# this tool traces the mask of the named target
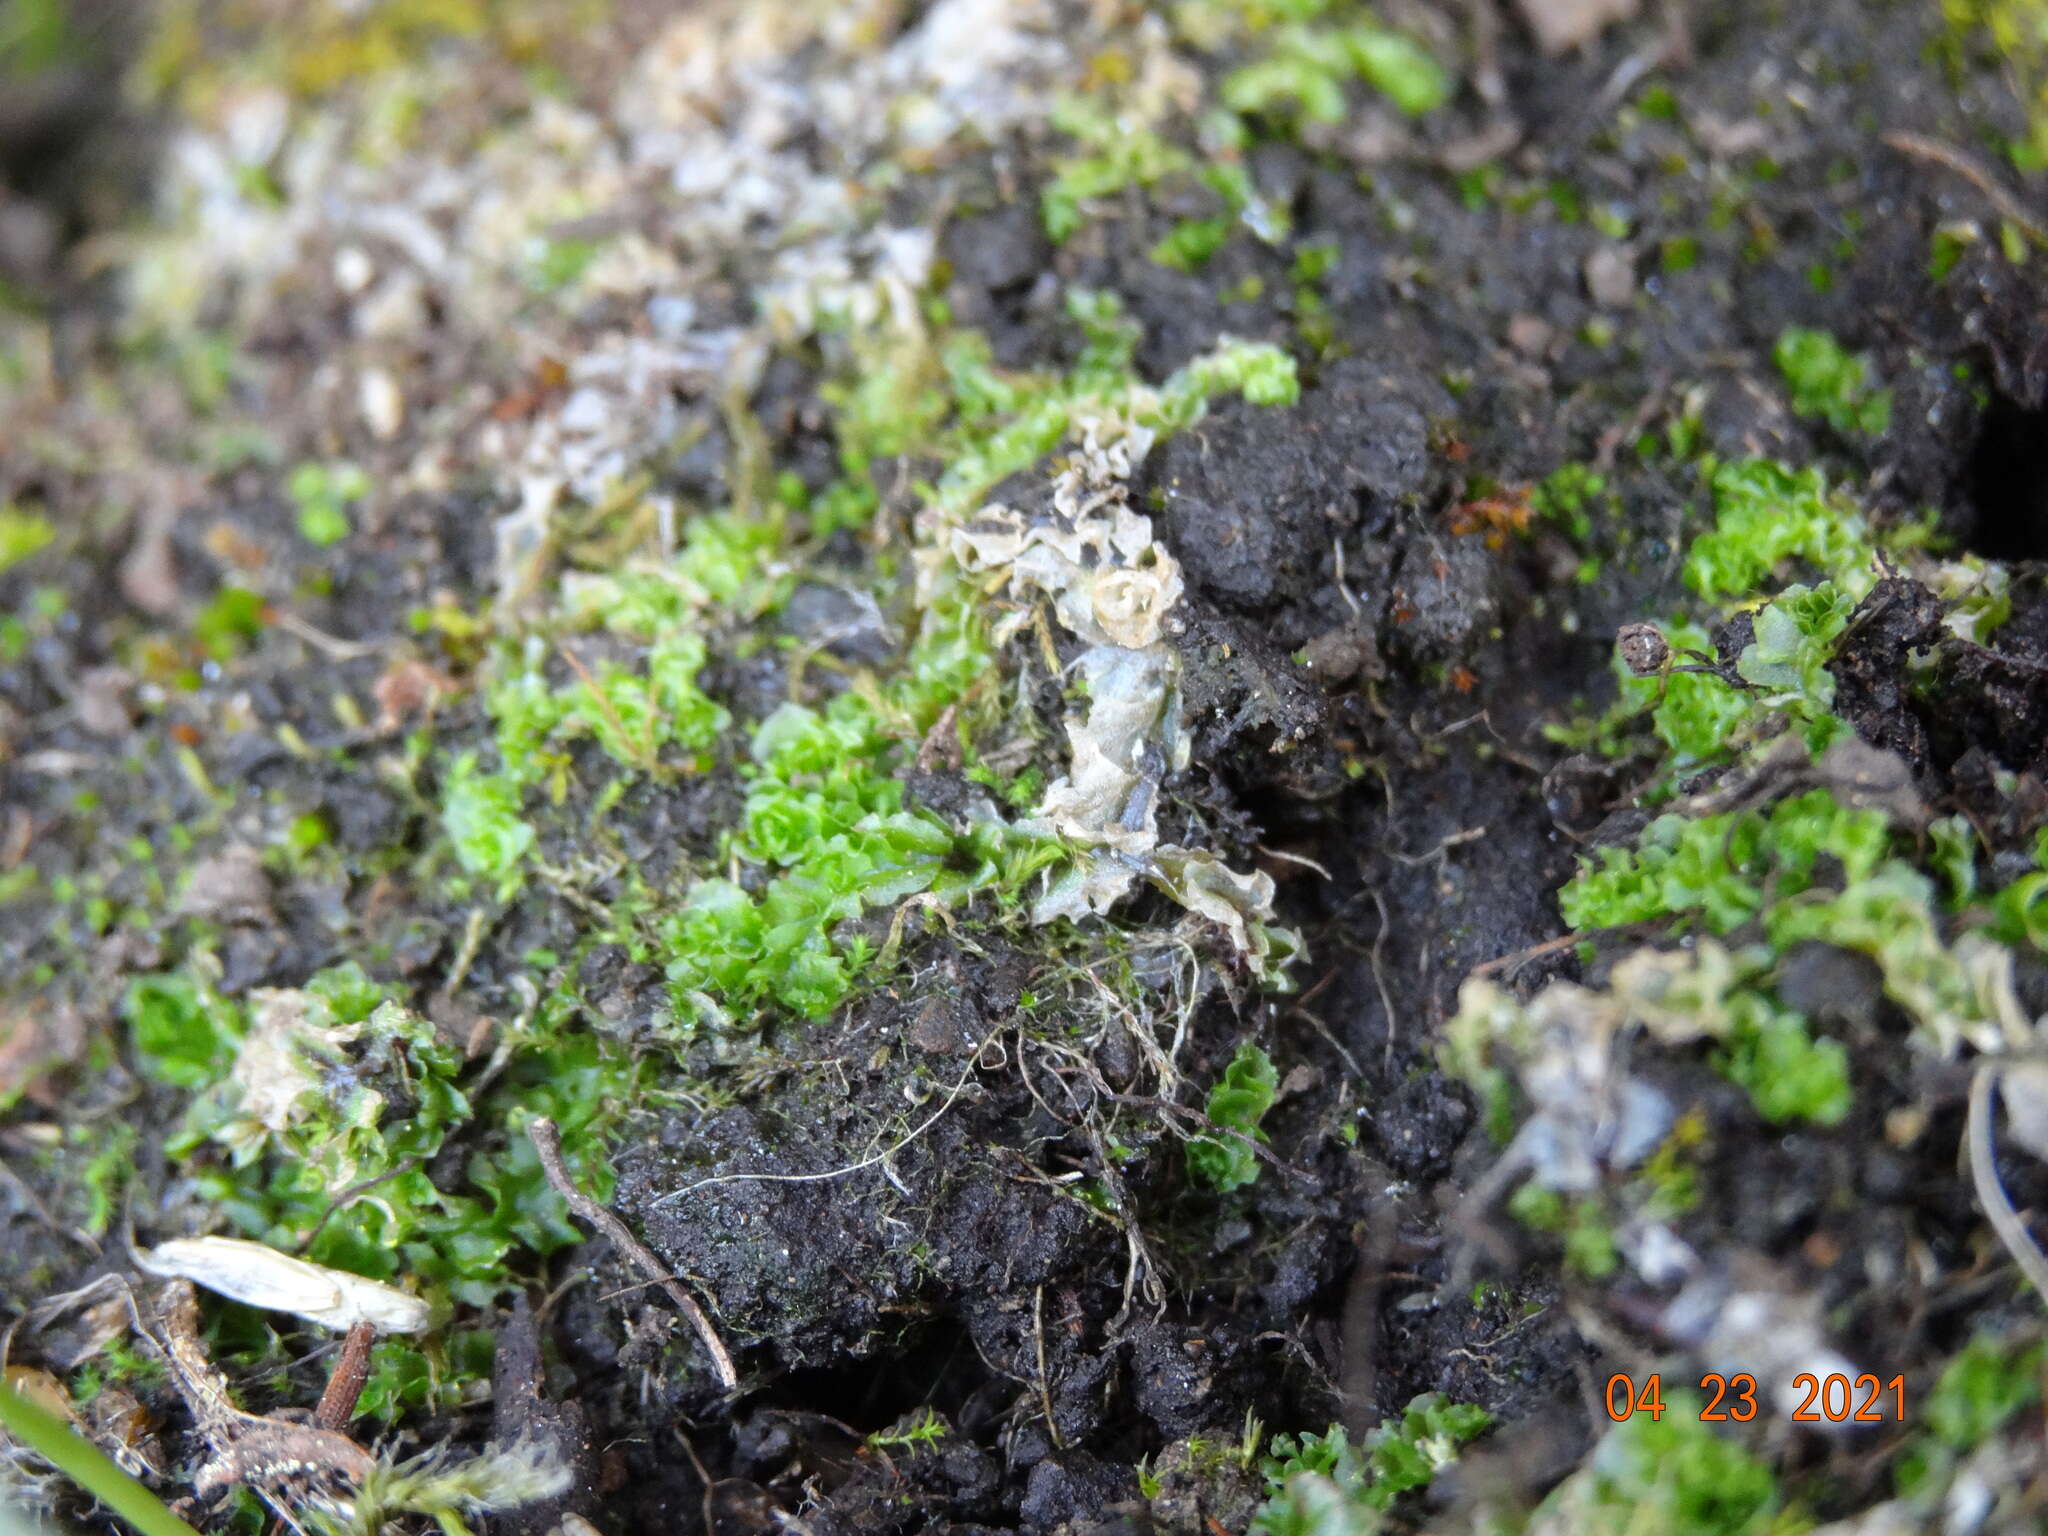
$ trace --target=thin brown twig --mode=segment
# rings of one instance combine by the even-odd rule
[[[636,742],[613,703],[603,691],[589,669],[567,644],[560,644],[557,650],[577,676],[585,690],[616,731],[621,743],[638,750],[640,761],[638,766],[651,773],[659,768],[654,744],[651,739],[653,724],[651,716],[649,722],[649,740]]]
[[[2030,214],[2023,203],[1973,158],[1955,147],[1913,132],[1893,131],[1882,135],[1882,142],[1903,154],[1941,166],[1970,183],[1994,205],[2000,214],[2037,244],[2048,248],[2048,232]]]
[[[314,1422],[317,1427],[336,1432],[345,1431],[354,1414],[356,1405],[368,1380],[371,1350],[375,1332],[374,1326],[366,1320],[358,1320],[347,1333],[322,1395],[314,1411]]]
[[[1498,957],[1473,967],[1470,973],[1475,976],[1486,975],[1503,968],[1516,969],[1529,962],[1572,947],[1586,939],[1587,935],[1579,932],[1572,932]]]
[[[388,642],[349,641],[329,634],[288,610],[275,610],[270,617],[274,625],[302,640],[336,661],[347,661],[375,655],[387,648]]]
[[[1397,1021],[1393,1002],[1385,978],[1383,954],[1391,925],[1390,916],[1382,893],[1376,886],[1371,892],[1380,922],[1368,957],[1371,971],[1383,1010],[1385,1029],[1383,1053],[1383,1072],[1391,1076]]]
[[[708,1534],[716,1530],[713,1502],[713,1481],[704,1463],[696,1451],[694,1445],[679,1425],[672,1427],[672,1431],[684,1449],[700,1481],[702,1489],[701,1509],[704,1529]]]
[[[564,1162],[559,1129],[549,1117],[536,1117],[527,1128],[547,1179],[575,1215],[610,1239],[631,1262],[664,1290],[690,1322],[710,1356],[722,1387],[729,1391],[739,1386],[733,1359],[699,1303],[661,1261],[631,1231],[618,1216],[577,1187]]]
[[[1392,1200],[1382,1198],[1371,1203],[1358,1246],[1358,1256],[1347,1288],[1342,1317],[1339,1394],[1345,1428],[1356,1440],[1363,1441],[1380,1420],[1375,1401],[1379,1335],[1383,1320],[1382,1297],[1391,1262],[1400,1211]]]
[[[1065,1444],[1057,1423],[1049,1385],[1042,1305],[1044,1287],[1041,1283],[1034,1291],[1033,1317],[1038,1377],[1037,1386],[1042,1410],[1045,1416],[1048,1433],[1055,1449],[1064,1450]]]

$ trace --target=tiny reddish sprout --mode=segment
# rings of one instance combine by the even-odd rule
[[[1450,525],[1452,535],[1462,537],[1476,532],[1483,533],[1486,547],[1495,550],[1502,548],[1509,534],[1520,535],[1527,532],[1533,515],[1529,487],[1516,487],[1494,494],[1479,496],[1459,504],[1452,511]]]

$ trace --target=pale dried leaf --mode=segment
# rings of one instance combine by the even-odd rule
[[[140,1267],[159,1278],[185,1279],[231,1299],[263,1309],[291,1313],[326,1328],[343,1331],[362,1321],[385,1333],[414,1333],[426,1329],[431,1316],[427,1301],[396,1288],[288,1255],[259,1243],[211,1236],[168,1241],[135,1256]]]
[[[1557,55],[1590,41],[1610,24],[1634,17],[1639,7],[1639,0],[1519,0],[1519,8],[1542,49],[1548,54]]]

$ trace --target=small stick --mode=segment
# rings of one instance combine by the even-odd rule
[[[2048,247],[2048,233],[2029,213],[2024,204],[1975,160],[1960,150],[1936,140],[1907,131],[1894,131],[1882,135],[1882,142],[1903,154],[1939,165],[1966,180],[1993,203],[1999,213],[2038,244]]]
[[[275,610],[270,616],[271,622],[337,661],[347,661],[375,655],[386,648],[385,642],[348,641],[328,634],[297,615],[285,610]]]
[[[739,1385],[733,1360],[701,1306],[670,1272],[612,1211],[584,1194],[573,1182],[563,1159],[559,1129],[549,1117],[537,1117],[528,1125],[528,1133],[539,1157],[546,1178],[576,1216],[610,1239],[650,1280],[661,1286],[690,1322],[713,1361],[714,1370],[723,1388],[730,1391]]]
[[[1379,1334],[1384,1318],[1382,1305],[1384,1281],[1388,1280],[1400,1212],[1392,1200],[1383,1198],[1370,1203],[1344,1302],[1341,1327],[1339,1397],[1344,1425],[1355,1441],[1363,1441],[1380,1420],[1375,1401]]]
[[[374,1326],[366,1320],[359,1320],[349,1329],[322,1395],[314,1411],[314,1423],[319,1428],[340,1433],[347,1428],[369,1375],[371,1349],[375,1332]]]
[[[1056,1450],[1065,1450],[1065,1443],[1057,1423],[1049,1385],[1042,1305],[1044,1285],[1035,1288],[1033,1316],[1040,1404],[1045,1417],[1049,1436]]]

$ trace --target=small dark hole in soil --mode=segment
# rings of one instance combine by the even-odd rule
[[[873,1360],[793,1371],[776,1382],[771,1396],[779,1405],[832,1417],[864,1434],[882,1430],[919,1407],[930,1406],[953,1419],[967,1396],[987,1375],[964,1326],[943,1319],[926,1326],[917,1338],[879,1365]]]
[[[1965,488],[1976,513],[1967,544],[1971,552],[1991,560],[2048,560],[2048,407],[2027,409],[2001,397],[1989,409],[1967,466]]]

